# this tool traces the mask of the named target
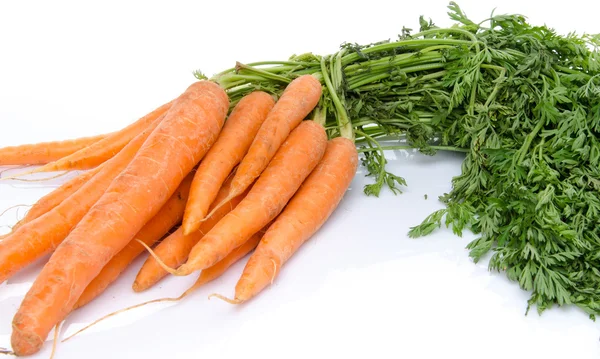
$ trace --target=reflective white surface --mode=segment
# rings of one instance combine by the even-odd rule
[[[154,304],[111,318],[58,347],[57,358],[187,358],[228,358],[261,356],[267,358],[349,357],[438,358],[598,358],[600,354],[600,326],[575,308],[552,309],[540,316],[534,311],[524,316],[528,294],[501,274],[488,272],[486,260],[474,265],[464,247],[473,236],[457,237],[443,227],[427,238],[408,239],[407,230],[440,206],[437,197],[450,189],[450,178],[460,172],[461,155],[446,152],[431,158],[407,151],[388,152],[389,170],[406,178],[408,186],[400,196],[384,190],[379,198],[364,196],[362,186],[370,181],[361,169],[332,218],[284,267],[273,285],[250,302],[237,307],[206,296],[214,292],[231,296],[245,261],[236,264],[224,275],[181,302]],[[13,56],[0,56],[0,146],[89,135],[116,130],[181,92],[193,79],[190,72],[200,67],[209,75],[240,61],[279,59],[302,52],[332,53],[342,41],[370,42],[392,37],[405,25],[417,25],[418,14],[430,16],[441,25],[447,24],[444,1],[377,3],[337,6],[312,0],[293,5],[270,1],[203,5],[177,2],[162,5],[105,3],[92,8],[76,3],[0,4],[0,33],[13,35],[0,37],[1,51]],[[534,22],[551,24],[561,31],[600,32],[597,6],[586,1],[546,2],[544,8],[521,1],[485,2],[464,1],[459,3],[474,19],[482,19],[492,11],[525,13]],[[62,327],[62,338],[109,312],[153,298],[179,295],[196,277],[168,278],[147,292],[134,294],[130,286],[143,258],[139,259],[98,299],[71,315]],[[38,263],[0,286],[0,348],[10,346],[11,319],[40,267]],[[0,181],[0,210],[19,204],[32,204],[72,175],[41,182]],[[26,208],[12,209],[0,217],[0,234],[22,216]],[[51,340],[32,358],[48,358]]]

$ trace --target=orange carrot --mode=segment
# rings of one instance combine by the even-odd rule
[[[233,210],[241,201],[245,197],[246,193],[232,199],[218,209],[208,220],[203,222],[198,230],[188,235],[184,235],[181,227],[158,244],[154,250],[154,253],[159,256],[164,263],[170,267],[176,267],[184,263],[194,245],[220,221],[225,215]],[[154,285],[168,274],[157,262],[152,256],[149,256],[138,272],[132,287],[134,291],[139,292],[147,289]],[[231,176],[224,184],[219,191],[213,205],[226,198],[229,192],[231,181]]]
[[[61,243],[101,196],[113,180],[129,163],[153,130],[160,123],[161,119],[159,119],[132,141],[116,156],[104,164],[99,172],[68,198],[48,212],[34,220],[20,227],[13,233],[0,242],[0,284],[21,269],[43,256],[49,253]]]
[[[266,168],[278,149],[292,131],[317,105],[322,93],[320,81],[311,75],[302,75],[294,80],[288,85],[260,128],[246,155],[242,160],[236,172],[233,182],[231,197],[236,196],[243,192],[262,172]]]
[[[305,242],[322,226],[336,208],[350,184],[356,172],[358,161],[358,156],[354,143],[346,138],[339,137],[329,141],[327,149],[320,163],[302,185],[283,211],[269,228],[261,240],[256,250],[251,256],[236,287],[234,300],[229,300],[219,295],[215,295],[220,298],[236,304],[249,300],[271,283],[280,271],[281,267],[298,249]]]
[[[64,200],[74,193],[92,178],[97,173],[102,169],[104,164],[85,172],[77,176],[66,182],[56,189],[38,200],[30,209],[22,220],[22,222],[27,223],[39,217],[58,205]]]
[[[89,146],[113,134],[112,133],[95,136],[85,137],[60,141],[44,142],[14,146],[0,148],[0,166],[5,165],[42,165],[62,158]]]
[[[156,215],[136,234],[134,238],[142,241],[149,246],[152,245],[161,238],[182,219],[193,176],[191,172],[183,181],[177,190],[170,198]],[[144,247],[133,240],[107,263],[101,271],[88,285],[78,300],[73,309],[74,310],[87,304],[103,292],[110,284],[114,282],[136,257],[144,251]]]
[[[93,168],[113,157],[133,139],[145,129],[152,125],[155,120],[163,116],[169,109],[174,101],[172,101],[159,107],[130,125],[118,131],[91,145],[58,160],[32,170],[4,178],[6,179],[15,178],[23,175],[36,173],[69,170],[81,170]]]
[[[186,207],[182,226],[184,235],[188,235],[197,230],[206,216],[208,208],[214,200],[223,183],[232,170],[241,160],[248,150],[261,125],[272,108],[275,102],[272,96],[264,92],[256,91],[242,98],[232,111],[224,126],[219,138],[206,155],[196,172],[190,192],[190,197]]]
[[[38,352],[52,327],[67,315],[89,283],[94,279],[110,259],[126,246],[140,229],[155,215],[174,192],[183,179],[201,159],[216,139],[223,125],[229,106],[229,98],[221,87],[210,81],[198,81],[188,87],[182,95],[177,98],[161,122],[144,143],[132,161],[113,181],[108,189],[55,251],[48,262],[41,271],[23,300],[13,320],[13,329],[11,339],[12,348],[17,355],[26,355]]]
[[[174,270],[166,266],[162,268],[175,275],[187,275],[197,270],[201,270],[213,265],[246,241],[279,214],[290,199],[323,156],[327,143],[327,137],[323,126],[312,121],[303,121],[289,136],[273,158],[271,162],[239,205],[214,226],[193,248],[186,263]]]
[[[64,339],[62,342],[66,341],[104,320],[121,313],[153,303],[164,302],[173,302],[180,301],[199,288],[219,277],[230,267],[249,253],[256,247],[264,233],[264,229],[255,234],[246,242],[241,246],[237,248],[224,258],[213,266],[207,268],[201,272],[196,282],[178,297],[170,298],[161,298],[155,299],[127,307],[108,314],[96,320]]]
[[[66,182],[54,190],[38,200],[27,212],[25,216],[14,225],[11,229],[11,233],[1,236],[0,239],[4,238],[13,233],[20,227],[34,220],[48,212],[54,208],[84,185],[88,181],[101,169],[104,164],[79,175]]]

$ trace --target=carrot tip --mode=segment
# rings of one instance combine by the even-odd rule
[[[231,299],[226,297],[222,295],[217,293],[213,293],[208,296],[209,301],[212,297],[215,297],[224,301],[230,304],[242,304],[243,302],[242,300],[236,299]]]

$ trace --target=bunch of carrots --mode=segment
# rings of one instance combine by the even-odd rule
[[[239,304],[251,299],[272,283],[284,264],[326,221],[338,205],[356,173],[358,154],[353,139],[344,137],[329,138],[323,125],[311,118],[322,96],[322,84],[316,76],[303,74],[289,83],[279,98],[258,90],[247,94],[233,107],[225,90],[213,81],[201,80],[192,84],[181,95],[119,131],[104,135],[57,142],[0,148],[0,165],[42,165],[29,172],[87,170],[40,199],[0,242],[0,284],[47,253],[51,255],[26,295],[13,319],[11,343],[14,354],[24,356],[38,353],[51,330],[72,312],[93,300],[115,281],[133,260],[147,250],[150,254],[139,271],[132,287],[137,292],[148,289],[169,274],[184,276],[200,271],[198,281],[178,299],[225,272],[231,265],[251,253],[231,299],[218,295],[229,302]]]

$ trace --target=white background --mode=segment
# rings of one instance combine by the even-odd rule
[[[214,292],[231,295],[244,263],[232,267],[228,273],[177,305],[159,304],[119,316],[58,347],[57,358],[118,358],[285,357],[504,358],[596,358],[600,355],[599,326],[575,308],[552,309],[539,317],[535,311],[524,317],[528,294],[506,279],[504,274],[489,273],[485,262],[473,265],[464,248],[472,236],[457,238],[445,229],[419,241],[408,238],[405,233],[440,205],[436,197],[449,189],[450,178],[460,172],[461,155],[441,154],[432,159],[401,151],[389,154],[391,170],[407,179],[409,187],[399,197],[384,191],[379,199],[363,196],[364,171],[359,171],[349,192],[327,224],[285,266],[275,284],[246,305],[235,307],[217,300],[207,301],[207,295]],[[430,16],[437,25],[449,25],[445,1],[371,1],[338,3],[310,0],[292,2],[260,1],[146,2],[0,1],[0,146],[91,135],[117,130],[182,92],[193,81],[192,70],[201,69],[207,76],[231,66],[237,61],[282,60],[291,55],[307,52],[326,54],[334,52],[342,42],[369,43],[397,36],[403,25],[418,29],[418,15]],[[523,13],[535,24],[545,23],[561,32],[600,32],[599,6],[590,1],[540,1],[462,1],[458,4],[475,20],[485,19],[495,7],[497,13]],[[106,313],[147,299],[177,295],[196,278],[169,278],[146,293],[134,294],[129,287],[142,261],[137,261],[114,286],[97,300],[71,316],[62,328],[63,337]],[[0,347],[10,346],[10,321],[40,266],[25,271],[0,286]],[[16,204],[30,204],[59,184],[64,178],[40,183],[0,182],[0,210]],[[1,234],[23,213],[23,207],[0,216]],[[49,357],[49,340],[36,359]]]

